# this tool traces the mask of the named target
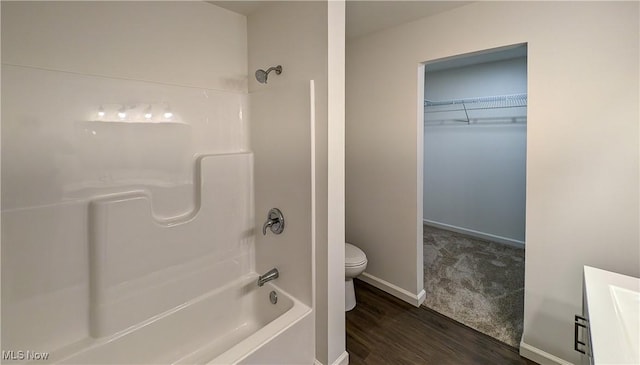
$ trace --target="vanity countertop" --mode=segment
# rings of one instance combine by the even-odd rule
[[[640,279],[591,267],[584,266],[584,287],[587,303],[587,312],[590,330],[592,355],[594,364],[640,364]]]

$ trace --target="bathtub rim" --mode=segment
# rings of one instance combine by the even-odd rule
[[[264,284],[281,294],[285,295],[294,302],[292,307],[248,337],[233,346],[221,354],[204,363],[206,365],[231,364],[237,364],[247,358],[260,349],[267,345],[271,341],[310,315],[314,310],[272,282]]]
[[[190,300],[111,335],[99,338],[88,336],[54,350],[50,352],[49,360],[43,361],[36,360],[17,363],[21,364],[61,364],[75,357],[98,348],[136,331],[140,330],[162,319],[201,301],[209,299],[235,286],[240,287],[249,285],[253,282],[257,285],[258,273],[252,271],[220,287],[196,297]],[[255,332],[215,357],[209,360],[204,361],[203,364],[216,364],[217,358],[238,358],[232,362],[237,363],[265,345],[272,339],[305,317],[312,312],[311,308],[272,282],[263,285],[268,289],[275,290],[280,295],[285,295],[293,302],[292,307]],[[205,349],[207,344],[177,360],[172,360],[171,364],[180,363],[184,359],[192,357],[196,353]],[[256,341],[254,348],[247,348],[245,342],[249,340]],[[278,330],[274,322],[283,327]],[[272,334],[267,332],[267,327],[270,331],[276,331]],[[287,317],[287,321],[283,321],[283,317]],[[244,348],[244,352],[239,351]]]

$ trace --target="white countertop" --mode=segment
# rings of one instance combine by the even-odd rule
[[[584,272],[585,293],[587,301],[587,307],[594,364],[640,364],[640,279],[591,267],[585,265]]]

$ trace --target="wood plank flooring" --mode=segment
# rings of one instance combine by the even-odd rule
[[[490,365],[511,364],[532,365],[536,363],[524,358],[520,357],[516,349],[509,346],[425,307],[416,308],[390,295],[359,280],[355,280],[357,303],[356,309],[346,313],[346,324],[347,334],[346,339],[350,365],[404,364],[439,365],[492,364]]]

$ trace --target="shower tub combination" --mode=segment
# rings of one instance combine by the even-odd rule
[[[308,347],[312,324],[310,308],[270,283],[260,287],[256,286],[257,275],[250,274],[230,284],[113,335],[98,339],[85,340],[53,355],[51,361],[61,364],[253,364],[297,364],[308,363],[313,356],[310,348],[306,351],[296,351]],[[278,294],[277,304],[272,304],[269,297],[272,290]]]
[[[48,362],[63,364],[290,364],[314,363],[313,320],[311,308],[277,287],[277,280],[258,287],[258,275],[254,272],[252,186],[253,155],[249,153],[203,156],[197,160],[196,201],[200,202],[192,213],[169,219],[154,216],[150,197],[142,191],[112,195],[93,200],[89,205],[89,244],[90,266],[89,337],[52,352]]]

